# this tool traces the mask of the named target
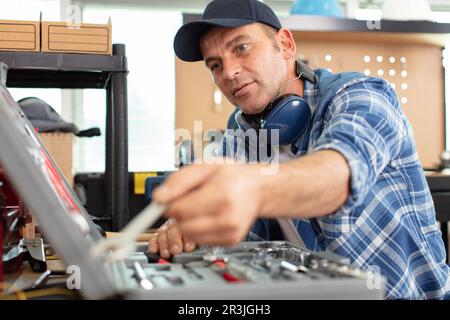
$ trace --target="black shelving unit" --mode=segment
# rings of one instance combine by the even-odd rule
[[[111,230],[118,231],[129,221],[128,200],[128,146],[127,105],[127,78],[128,70],[124,44],[113,44],[113,56],[84,54],[17,52],[0,52],[0,61],[4,62],[8,67],[7,87],[38,88],[89,89],[105,89],[107,93],[106,106],[106,137],[105,176],[106,204],[107,216],[110,220]]]

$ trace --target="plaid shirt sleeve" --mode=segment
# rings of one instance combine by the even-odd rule
[[[408,126],[405,119],[395,106],[396,102],[392,98],[392,94],[387,87],[380,87],[379,84],[359,83],[338,94],[331,103],[323,120],[323,130],[319,138],[314,144],[311,152],[328,149],[333,149],[340,152],[346,159],[351,170],[351,194],[346,204],[341,208],[340,212],[347,213],[353,208],[362,204],[368,193],[377,181],[378,177],[390,163],[392,159],[398,158],[404,144],[409,138]]]

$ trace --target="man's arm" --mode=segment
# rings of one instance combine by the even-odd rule
[[[183,235],[200,244],[231,245],[241,240],[257,217],[289,217],[306,218],[322,216],[331,213],[346,201],[349,191],[349,169],[344,157],[334,150],[323,150],[279,166],[275,174],[263,174],[265,172],[263,165],[192,165],[170,176],[164,185],[154,192],[154,201],[170,204],[166,213],[168,217],[175,218]]]
[[[349,189],[350,171],[346,160],[339,152],[332,150],[323,150],[314,153],[286,163],[280,164],[279,173],[272,176],[263,177],[261,185],[262,200],[259,216],[272,218],[277,217],[307,218],[318,217],[330,214],[339,208],[347,200],[349,193]]]

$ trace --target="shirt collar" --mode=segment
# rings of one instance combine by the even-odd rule
[[[318,82],[312,83],[308,81],[304,81],[304,91],[303,98],[305,99],[309,106],[311,110],[311,114],[313,115],[317,108],[319,100],[319,87]]]

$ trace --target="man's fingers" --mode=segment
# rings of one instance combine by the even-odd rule
[[[168,244],[168,248],[171,254],[173,255],[181,253],[183,250],[183,242],[181,232],[178,226],[178,224],[174,223],[173,223],[168,226],[167,232]]]
[[[190,165],[169,176],[164,183],[155,190],[152,196],[155,201],[161,203],[168,203],[196,188],[203,184],[215,170],[216,166],[212,165]]]
[[[158,236],[157,232],[150,237],[150,238],[148,242],[148,251],[152,253],[157,253],[159,251],[158,246],[157,240]]]
[[[149,252],[154,253],[159,253],[164,258],[168,258],[172,255],[175,255],[185,251],[189,252],[194,250],[196,246],[195,242],[190,239],[182,234],[178,224],[175,219],[170,219],[159,229],[157,233],[151,235],[150,239],[149,237],[148,248]]]
[[[167,230],[164,226],[163,229],[160,230],[158,234],[158,243],[160,255],[164,258],[168,258],[170,257],[170,253],[168,245],[168,241]]]
[[[184,251],[189,252],[193,251],[195,249],[196,245],[194,241],[193,241],[188,237],[184,235],[183,234]]]

